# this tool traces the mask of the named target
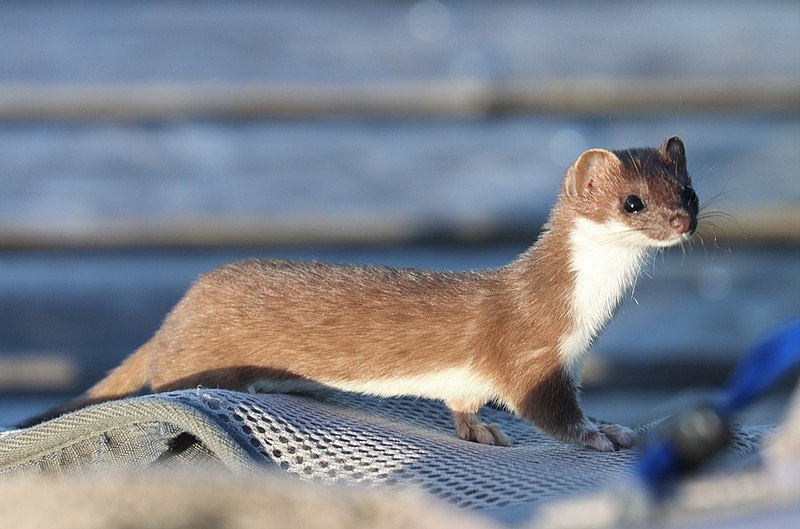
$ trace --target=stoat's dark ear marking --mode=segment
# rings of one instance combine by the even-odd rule
[[[674,136],[667,139],[661,147],[662,156],[676,166],[677,170],[682,173],[686,171],[686,157],[684,145],[681,139],[676,136]]]
[[[587,196],[598,184],[598,180],[605,178],[609,174],[618,170],[621,163],[618,157],[612,152],[601,149],[593,149],[583,152],[573,165],[568,169],[565,180],[565,191],[570,196]]]

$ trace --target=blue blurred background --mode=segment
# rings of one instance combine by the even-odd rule
[[[629,423],[652,418],[720,384],[754,338],[800,313],[800,9],[796,1],[551,2],[429,1],[87,2],[4,2],[0,9],[0,424],[7,424],[80,392],[149,337],[195,277],[221,264],[253,255],[454,269],[503,265],[533,241],[554,199],[564,170],[583,149],[656,145],[675,133],[684,139],[697,191],[711,216],[693,248],[659,253],[586,364],[586,406],[590,413]],[[780,395],[747,418],[755,422],[773,421],[780,409]]]

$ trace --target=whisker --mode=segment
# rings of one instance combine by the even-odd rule
[[[709,256],[708,249],[706,245],[705,239],[702,235],[702,233],[695,232],[694,236],[692,239],[693,241],[695,237],[699,242],[703,249],[706,259],[707,260],[709,260]]]
[[[713,239],[713,247],[717,250],[729,253],[731,252],[730,245],[727,241],[725,247],[720,246],[721,240],[728,240],[724,230],[714,222],[707,222],[696,232],[701,239],[705,235],[710,235]],[[710,233],[706,233],[710,229]]]
[[[721,221],[726,224],[734,224],[742,233],[744,231],[737,218],[733,215],[717,208],[709,210],[710,206],[723,196],[733,192],[742,191],[742,189],[729,189],[730,177],[728,177],[723,184],[722,189],[699,205],[697,218],[698,224],[697,235],[706,252],[707,259],[709,257],[708,248],[704,235],[710,236],[713,241],[713,247],[717,250],[730,252],[730,243],[727,248],[720,247],[720,236],[727,238],[724,231],[715,221]]]
[[[701,220],[709,218],[722,218],[728,220],[732,222],[737,222],[736,216],[727,212],[720,210],[716,209],[709,211],[704,211],[698,214],[698,220]]]
[[[699,209],[701,210],[708,207],[718,200],[718,199],[727,194],[734,192],[736,190],[724,190],[726,191],[721,191],[707,199],[699,205]]]
[[[699,209],[701,210],[707,207],[721,197],[730,193],[743,191],[745,189],[736,188],[728,189],[730,182],[730,175],[728,177],[723,185],[721,190],[699,205]]]

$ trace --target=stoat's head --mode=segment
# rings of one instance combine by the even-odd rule
[[[619,241],[642,247],[668,247],[688,240],[696,229],[699,203],[688,173],[683,142],[677,137],[670,137],[658,148],[637,148],[611,152],[606,150],[595,149],[584,152],[566,172],[561,200],[579,216],[608,227],[609,236],[619,236]]]

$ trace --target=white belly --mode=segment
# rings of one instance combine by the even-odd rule
[[[459,400],[487,402],[493,399],[496,393],[490,381],[474,373],[470,368],[449,368],[427,374],[413,376],[343,381],[331,380],[320,381],[298,380],[262,380],[251,384],[250,390],[267,393],[288,393],[309,392],[334,389],[383,397],[407,396],[436,399],[448,401]]]

